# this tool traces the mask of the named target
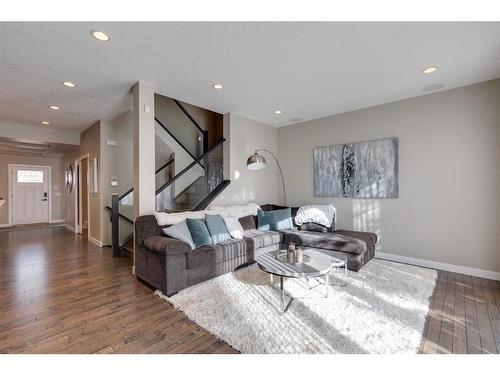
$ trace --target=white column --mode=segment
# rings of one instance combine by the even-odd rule
[[[137,82],[133,88],[133,110],[134,144],[133,154],[134,166],[133,170],[134,176],[134,217],[147,214],[152,214],[155,210],[155,131],[154,108],[154,91],[152,86],[144,82]]]

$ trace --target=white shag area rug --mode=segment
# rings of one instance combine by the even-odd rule
[[[280,312],[281,300],[277,277],[273,278],[275,285],[271,285],[269,275],[261,271],[256,264],[188,288],[169,298],[164,296],[158,290],[156,293],[182,311],[192,320],[242,353],[416,353],[419,349],[430,300],[434,289],[437,271],[409,265],[374,259],[357,272],[348,271],[347,286],[330,286],[328,299],[324,294],[324,286],[320,285],[309,290],[304,280],[286,279],[285,292],[295,298],[284,314]],[[331,284],[342,283],[340,277],[331,277]],[[308,283],[313,287],[315,279]]]

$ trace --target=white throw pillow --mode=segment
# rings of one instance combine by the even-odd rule
[[[228,231],[232,238],[241,239],[242,239],[244,234],[244,230],[237,217],[224,217],[224,222]]]
[[[195,249],[195,245],[190,232],[187,224],[185,220],[162,230],[168,236],[173,238],[178,239],[187,243],[190,245],[191,249]]]
[[[195,219],[205,219],[205,211],[187,211],[185,212],[172,213],[160,212],[155,212],[154,215],[157,221],[160,226],[168,225],[172,225],[180,223],[188,218]]]

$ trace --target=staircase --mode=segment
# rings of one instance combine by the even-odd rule
[[[209,139],[211,134],[198,123],[187,109],[177,100],[155,95],[156,149],[157,157],[156,182],[156,211],[174,212],[205,209],[231,182],[223,179],[223,144],[226,140],[222,138],[210,144]],[[125,251],[132,251],[133,245],[133,187],[121,195],[113,194],[112,199],[112,207],[107,207],[111,213],[113,257],[121,257]]]

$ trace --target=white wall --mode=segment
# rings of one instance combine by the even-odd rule
[[[275,203],[277,198],[277,175],[278,171],[275,162],[270,155],[263,153],[267,161],[267,167],[259,171],[251,171],[246,168],[246,159],[257,149],[267,149],[277,154],[277,129],[232,113],[224,116],[224,135],[226,142],[224,148],[225,170],[225,179],[231,179],[231,184],[212,202],[211,206],[220,205],[245,204],[249,202],[255,202],[259,204]]]
[[[381,238],[377,249],[386,253],[500,272],[500,79],[475,85],[329,117],[278,129],[278,154],[286,179],[289,205],[300,205],[308,203],[332,203],[337,207],[339,219],[338,227],[376,232]],[[313,193],[313,149],[318,146],[331,145],[377,139],[399,137],[400,198],[395,199],[314,198]]]

